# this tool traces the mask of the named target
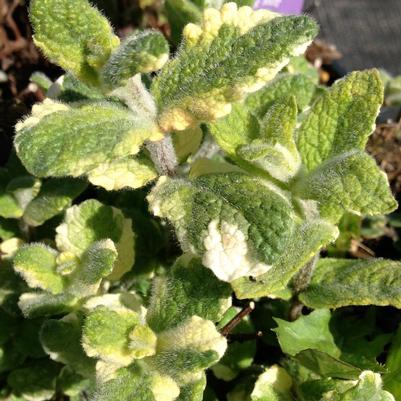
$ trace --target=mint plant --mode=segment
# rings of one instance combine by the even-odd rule
[[[401,262],[386,260],[319,259],[320,251],[338,238],[340,220],[347,212],[370,217],[389,213],[398,207],[384,174],[364,149],[383,100],[383,87],[378,70],[351,73],[328,89],[318,86],[316,73],[299,57],[317,34],[317,24],[307,16],[284,16],[228,2],[218,9],[187,4],[197,16],[182,29],[182,42],[176,54],[170,56],[168,42],[158,31],[139,31],[120,42],[106,18],[85,0],[32,0],[31,15],[35,43],[48,58],[66,71],[55,83],[37,76],[48,87],[46,100],[34,106],[30,115],[16,125],[15,150],[22,165],[14,157],[1,172],[0,223],[2,262],[0,273],[0,399],[13,401],[63,399],[105,401],[189,401],[216,400],[212,380],[230,381],[229,389],[217,399],[262,401],[273,400],[397,400],[401,391],[399,376],[400,335],[392,337],[363,325],[355,339],[343,328],[354,323],[340,307],[355,305],[401,306]],[[268,326],[262,340],[279,348],[281,358],[274,365],[257,357],[256,334],[268,316],[277,323]],[[376,362],[386,345],[391,343],[385,367]],[[254,300],[244,310],[240,300]],[[304,306],[314,310],[308,315],[300,313]],[[175,2],[168,1],[167,10],[174,10]],[[255,308],[255,317],[245,317]]]

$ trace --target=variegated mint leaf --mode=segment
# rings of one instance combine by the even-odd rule
[[[126,38],[119,47],[113,53],[102,69],[101,76],[103,84],[109,89],[121,86],[130,78],[139,73],[148,73],[159,70],[167,61],[169,57],[169,47],[167,41],[161,33],[156,31],[146,30],[145,31],[137,32]]]
[[[184,42],[177,57],[166,64],[152,85],[152,91],[159,109],[159,124],[164,131],[182,130],[201,121],[212,121],[231,112],[231,103],[241,100],[249,93],[261,88],[264,84],[272,79],[289,60],[291,56],[302,53],[317,32],[316,23],[308,17],[280,17],[265,10],[254,11],[248,6],[237,8],[236,3],[226,3],[220,11],[213,9],[205,9],[201,25],[189,24],[184,28]]]
[[[236,280],[231,283],[236,295],[239,299],[256,298],[268,296],[276,297],[286,295],[281,293],[288,285],[292,277],[310,261],[320,250],[323,247],[334,241],[338,235],[338,231],[337,227],[323,220],[317,219],[311,219],[296,227],[288,242],[286,252],[272,268],[270,271],[253,279],[245,277]]]
[[[225,353],[227,346],[227,340],[217,330],[214,324],[210,321],[201,318],[197,316],[193,316],[177,326],[159,333],[157,339],[157,350],[156,354],[146,360],[149,366],[161,373],[166,372],[176,381],[181,385],[192,382],[198,378],[203,371],[217,362]]]
[[[75,268],[72,273],[66,277],[67,285],[65,291],[78,297],[82,298],[86,296],[95,295],[100,285],[102,279],[108,277],[113,271],[114,264],[117,258],[117,252],[114,243],[109,239],[96,242],[93,243],[82,255],[78,265]]]
[[[335,259],[326,258],[319,261],[313,274],[311,282],[307,289],[300,296],[301,301],[306,305],[313,308],[338,308],[343,306],[356,305],[374,305],[385,306],[390,305],[401,309],[401,262],[381,259],[363,260],[357,260]]]
[[[56,265],[57,252],[49,247],[41,244],[33,244],[24,246],[18,250],[14,258],[14,268],[25,280],[31,288],[39,288],[54,294],[60,294],[63,290],[64,283],[62,277],[57,272],[57,263]]]
[[[108,239],[113,241],[117,251],[118,256],[113,269],[108,278],[113,280],[117,280],[125,273],[130,270],[133,265],[135,255],[134,250],[134,236],[131,219],[125,218],[122,212],[115,208],[104,205],[96,200],[87,200],[79,205],[75,205],[67,209],[64,223],[57,227],[56,242],[58,249],[62,252],[66,252],[71,253],[77,257],[82,258],[92,244],[97,241]]]
[[[293,400],[291,389],[293,384],[292,379],[285,369],[277,365],[273,365],[258,377],[250,397],[251,401],[289,401]]]
[[[180,393],[176,401],[196,401],[209,400],[204,398],[204,393],[206,385],[206,378],[205,374],[201,374],[199,379],[198,377],[193,381],[185,384],[180,387]]]
[[[107,380],[98,380],[93,396],[93,399],[97,401],[117,401],[134,399],[140,401],[176,401],[180,391],[178,384],[170,377],[166,375],[162,375],[157,372],[149,371],[139,362],[128,367],[119,369],[115,372],[112,377]]]
[[[257,276],[270,270],[286,251],[289,239],[294,229],[296,217],[291,203],[281,191],[265,182],[241,173],[228,173],[224,174],[210,174],[188,181],[163,177],[148,197],[151,211],[156,215],[170,220],[174,226],[183,250],[202,257],[202,263],[213,271],[220,280],[230,282],[243,276]]]
[[[107,19],[86,0],[33,0],[30,7],[30,17],[34,30],[34,42],[48,58],[66,70],[71,72],[83,81],[93,84],[98,83],[98,71],[109,58],[112,52],[119,44],[119,38],[115,36]]]
[[[130,156],[107,163],[102,164],[88,173],[88,180],[93,184],[104,188],[107,190],[119,190],[125,188],[139,188],[147,184],[151,181],[157,178],[157,172],[151,160],[145,155],[140,155],[136,156]]]
[[[340,154],[356,149],[363,150],[369,136],[374,130],[376,117],[383,102],[383,87],[378,70],[369,70],[361,72],[354,72],[339,81],[326,93],[321,96],[314,104],[303,121],[297,132],[297,144],[304,164],[308,170],[312,170],[325,161]]]
[[[175,326],[184,320],[194,315],[217,323],[222,317],[224,312],[231,306],[231,287],[227,284],[219,281],[211,271],[203,266],[198,259],[191,259],[185,255],[178,260],[165,277],[158,277],[154,279],[151,299],[147,315],[147,321],[150,326],[155,332],[159,332]],[[201,287],[198,283],[202,283]]]
[[[344,212],[351,212],[360,215],[376,215],[389,213],[397,207],[397,203],[391,192],[386,174],[379,169],[374,159],[362,151],[355,150],[327,160],[295,185],[294,190],[300,196],[305,199],[312,199],[319,202],[321,216],[335,222],[339,220]]]
[[[66,178],[51,178],[43,182],[39,192],[36,197],[29,202],[23,214],[23,220],[31,226],[37,226],[41,225],[46,221],[55,216],[71,205],[73,199],[83,192],[87,185],[86,183],[78,179]]]
[[[18,155],[28,171],[37,176],[54,176],[58,177],[70,175],[76,177],[90,172],[114,161],[137,153],[145,140],[158,140],[162,137],[154,122],[143,114],[140,116],[132,112],[116,103],[103,102],[85,104],[76,108],[62,105],[54,112],[47,110],[48,115],[38,114],[39,107],[33,111],[33,116],[16,125],[17,135],[15,139],[15,144]],[[45,104],[42,109],[47,109]]]
[[[294,131],[297,120],[297,108],[294,96],[287,99],[281,99],[272,106],[261,122],[259,138],[246,145],[240,146],[237,150],[237,155],[258,168],[268,172],[273,177],[281,181],[287,181],[297,173],[301,165],[301,160],[294,141]]]
[[[121,308],[114,310],[104,306],[98,306],[87,315],[83,330],[83,346],[87,355],[91,357],[99,358],[103,361],[109,363],[119,366],[128,366],[136,359],[141,359],[156,353],[156,336],[150,328],[145,324],[143,315],[133,310],[126,308]]]

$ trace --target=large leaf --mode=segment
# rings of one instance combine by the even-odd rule
[[[182,130],[201,121],[211,121],[230,112],[232,102],[240,100],[248,93],[257,90],[274,77],[283,66],[288,63],[290,56],[302,53],[306,46],[318,32],[315,22],[307,17],[280,17],[265,10],[252,11],[250,7],[245,6],[238,9],[235,3],[226,3],[220,11],[206,8],[201,25],[189,24],[184,28],[184,42],[177,57],[166,65],[151,86],[160,112],[159,123],[163,130]]]
[[[342,154],[327,161],[321,165],[297,184],[295,191],[303,198],[318,200],[320,207],[321,215],[333,221],[337,221],[345,211],[357,214],[372,215],[385,214],[391,212],[398,206],[389,188],[387,176],[377,166],[375,160],[365,153],[357,150]]]
[[[115,244],[118,255],[117,261],[115,262],[113,271],[109,277],[112,279],[118,279],[133,266],[134,258],[134,235],[131,220],[124,217],[121,211],[115,208],[108,206],[102,204],[96,200],[88,200],[78,205],[73,206],[67,210],[64,222],[56,230],[56,242],[59,250],[63,252],[69,252],[79,257],[81,257],[94,242],[106,239],[111,239]]]
[[[295,215],[291,204],[280,191],[264,182],[241,173],[228,173],[226,174],[209,174],[190,181],[162,177],[148,198],[151,209],[155,215],[169,219],[174,225],[183,250],[192,252],[202,257],[202,263],[213,271],[219,279],[229,282],[244,276],[257,276],[268,271],[286,251],[288,243],[295,226]]]
[[[30,18],[35,32],[34,39],[35,43],[44,53],[52,61],[71,72],[82,80],[92,83],[97,83],[97,72],[108,59],[112,51],[119,43],[118,37],[113,34],[112,29],[106,18],[97,10],[89,4],[88,0],[32,0],[30,11]]]
[[[290,355],[294,356],[300,352],[307,349],[313,349],[322,351],[334,357],[340,356],[340,351],[334,341],[334,337],[330,331],[329,326],[331,315],[330,311],[326,309],[313,311],[309,316],[302,316],[297,320],[293,322],[288,322],[281,319],[275,319],[279,327],[273,330],[277,333],[277,335],[282,351]]]
[[[123,85],[130,78],[139,73],[149,73],[160,69],[168,59],[169,55],[169,49],[167,41],[160,32],[147,30],[130,35],[111,56],[107,63],[104,66],[102,70],[102,79],[104,84],[111,88]]]
[[[308,113],[307,117],[303,120],[297,134],[298,142],[298,148],[301,154],[303,162],[308,170],[312,170],[324,161],[352,149],[364,149],[369,135],[373,132],[376,117],[383,101],[383,88],[378,70],[370,70],[363,72],[354,72],[335,84],[331,90],[318,99]]]
[[[300,296],[301,301],[306,305],[313,308],[336,308],[351,305],[377,305],[382,306],[391,305],[401,309],[401,263],[394,261],[381,259],[361,260],[333,259],[326,258],[319,261],[312,277],[311,283],[308,287]]]
[[[77,108],[71,108],[65,105],[63,110],[54,112],[43,117],[37,116],[39,108],[33,110],[33,115],[17,126],[17,132],[15,143],[18,155],[28,171],[37,176],[78,176],[86,174],[100,166],[137,153],[146,139],[154,140],[161,139],[161,135],[152,121],[143,115],[133,114],[127,109],[115,103],[104,102],[98,103],[85,104]],[[46,110],[48,106],[44,104],[42,108]]]
[[[203,266],[198,259],[186,260],[182,256],[165,277],[159,277],[154,279],[151,299],[147,315],[147,322],[154,331],[159,332],[177,325],[184,320],[194,315],[216,322],[220,320],[224,313],[229,307],[231,303],[231,287],[227,284],[218,280],[211,271]],[[201,287],[198,283],[202,283]]]

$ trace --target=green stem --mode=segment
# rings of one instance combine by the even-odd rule
[[[178,164],[176,155],[171,136],[170,134],[166,134],[162,140],[155,142],[147,142],[147,149],[149,150],[151,158],[157,169],[159,174],[162,175],[172,176],[175,175],[176,169]]]

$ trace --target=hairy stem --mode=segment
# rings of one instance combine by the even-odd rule
[[[319,252],[301,269],[294,279],[292,287],[293,287],[293,295],[289,312],[289,320],[293,321],[297,320],[299,316],[301,316],[303,308],[303,304],[299,300],[299,294],[306,289],[309,285],[317,262],[320,256]]]
[[[147,149],[149,150],[151,158],[157,169],[160,175],[166,175],[171,176],[175,175],[175,171],[178,164],[171,136],[170,134],[166,134],[162,140],[155,142],[147,142]]]

